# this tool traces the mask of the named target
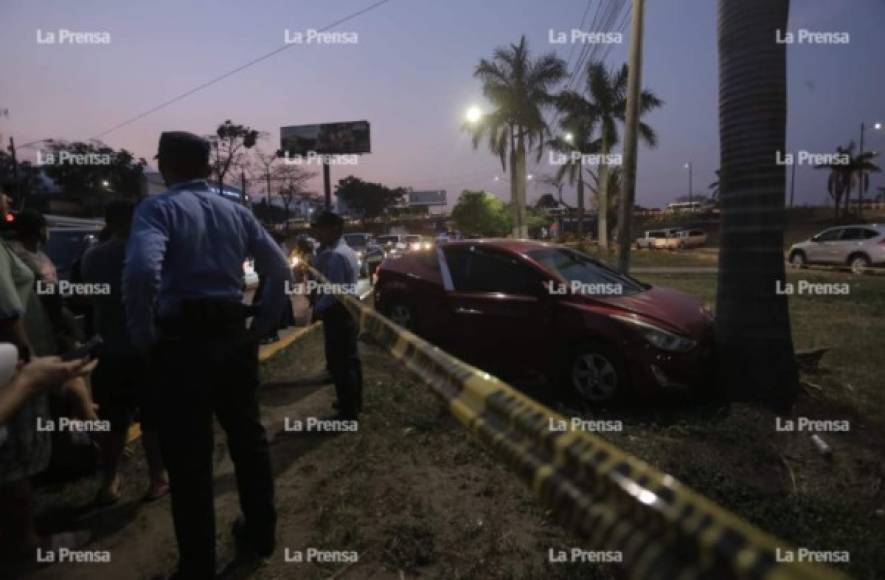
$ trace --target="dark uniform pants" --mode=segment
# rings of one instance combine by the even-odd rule
[[[322,312],[327,366],[335,384],[339,413],[346,418],[355,419],[362,408],[362,372],[357,343],[357,326],[353,317],[342,303],[337,303]]]
[[[190,301],[184,305],[180,318],[160,321],[161,338],[153,354],[160,378],[151,404],[157,406],[156,418],[163,458],[169,473],[174,526],[179,550],[179,573],[183,578],[200,580],[213,578],[215,574],[215,530],[213,478],[214,435],[213,412],[226,433],[229,452],[234,464],[241,509],[245,520],[246,541],[257,554],[268,555],[274,550],[276,517],[274,502],[274,485],[266,433],[260,421],[257,397],[258,378],[258,342],[245,331],[245,313],[241,305],[232,302]]]

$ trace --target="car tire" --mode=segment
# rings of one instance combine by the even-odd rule
[[[385,315],[392,321],[398,325],[414,333],[416,327],[415,322],[414,309],[406,302],[400,298],[394,298],[385,309]]]
[[[798,269],[803,269],[807,267],[807,259],[805,253],[801,251],[794,251],[789,258],[789,262],[792,267]]]
[[[848,265],[852,273],[856,275],[862,275],[871,265],[869,258],[863,254],[854,254],[848,258]]]
[[[570,355],[561,383],[568,393],[587,404],[595,405],[613,402],[622,398],[629,389],[626,368],[622,357],[615,349],[604,343],[593,342],[579,345]]]

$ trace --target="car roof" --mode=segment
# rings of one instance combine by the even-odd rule
[[[526,254],[532,251],[549,248],[558,248],[562,246],[553,243],[524,239],[496,238],[479,238],[481,239],[458,240],[446,242],[444,247],[452,247],[478,245],[489,247],[497,248],[520,254]]]

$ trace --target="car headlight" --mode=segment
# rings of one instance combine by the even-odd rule
[[[422,248],[425,250],[429,250],[432,248],[432,244],[429,242],[425,242],[422,244]]]
[[[614,318],[631,325],[653,345],[662,350],[670,352],[687,352],[693,349],[697,344],[695,340],[675,334],[656,326],[628,316],[623,316],[615,315]]]
[[[300,257],[296,256],[292,256],[290,259],[290,266],[293,268],[298,266],[301,262],[301,261]]]
[[[421,244],[417,242],[415,242],[410,244],[410,250],[413,251],[419,251],[421,248]]]
[[[356,251],[356,255],[358,259],[362,259],[364,255],[364,252],[362,251]]]

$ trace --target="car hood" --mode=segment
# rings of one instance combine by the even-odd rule
[[[695,297],[674,289],[663,287],[654,287],[635,294],[620,296],[575,297],[579,300],[605,304],[644,317],[666,329],[680,334],[698,338],[708,334],[712,322],[703,309],[703,304]]]

